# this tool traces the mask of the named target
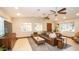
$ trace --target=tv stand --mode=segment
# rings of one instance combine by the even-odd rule
[[[1,38],[0,37],[0,41],[4,46],[4,47],[8,49],[12,49],[16,41],[16,34],[14,33],[10,33],[5,36]]]

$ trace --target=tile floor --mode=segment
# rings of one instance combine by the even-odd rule
[[[23,39],[18,39],[15,44],[12,50],[13,51],[32,51],[32,49],[29,43],[27,38],[21,38]]]
[[[13,51],[32,51],[32,48],[28,40],[30,38],[21,38],[23,39],[18,39],[15,44],[12,50]],[[75,43],[72,39],[68,38],[67,37],[67,42],[70,46],[71,44],[71,47],[61,50],[63,51],[79,51],[79,44]],[[56,47],[55,49],[57,49]]]

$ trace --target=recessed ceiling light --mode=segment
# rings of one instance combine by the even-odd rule
[[[78,16],[79,16],[79,13],[75,14]]]
[[[13,7],[16,9],[18,9],[18,7]]]
[[[18,13],[17,12],[17,16],[20,16],[22,14]]]

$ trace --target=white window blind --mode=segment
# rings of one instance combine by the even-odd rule
[[[34,26],[35,31],[42,31],[42,24],[40,23],[35,23],[35,28]]]
[[[74,23],[62,23],[60,24],[59,25],[59,31],[63,32],[66,31],[70,32],[74,32],[75,28]]]
[[[30,23],[23,23],[21,28],[22,30],[22,32],[31,32],[32,30],[32,24]]]
[[[4,18],[0,17],[0,37],[1,37],[5,34],[4,31]]]

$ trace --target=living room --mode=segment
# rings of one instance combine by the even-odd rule
[[[78,45],[79,47],[78,40],[75,40],[77,39],[79,39],[76,36],[79,36],[75,34],[77,33],[78,35],[79,26],[78,27],[79,23],[78,24],[79,20],[79,11],[78,13],[79,8],[77,7],[65,7],[67,8],[63,7],[0,7],[0,14],[2,18],[4,18],[5,21],[10,23],[8,27],[7,23],[5,24],[4,25],[4,26],[7,25],[8,30],[6,31],[4,27],[4,29],[5,31],[3,31],[10,34],[6,36],[10,37],[9,36],[13,39],[13,42],[10,39],[10,43],[5,40],[7,39],[3,38],[0,39],[4,39],[0,41],[3,42],[2,44],[4,44],[4,45],[3,46],[4,48],[6,44],[6,47],[11,48],[8,50],[19,51],[30,51],[28,50],[35,51],[67,51],[65,50],[70,51],[79,50]],[[55,32],[57,36],[58,35],[60,34],[64,37],[61,39],[57,37],[57,41],[56,43],[58,43],[54,46],[51,45],[54,44],[55,44],[55,41],[53,44],[53,41],[49,41],[51,42],[50,44],[47,40],[47,43],[45,37],[43,37],[40,35],[47,33],[48,35],[53,32],[54,32]],[[35,37],[33,36],[37,37],[35,36],[39,37],[38,36],[45,40],[45,41],[41,43],[45,43],[43,44],[41,44],[33,38]],[[14,41],[14,39],[15,39],[17,40]],[[3,37],[5,35],[4,33]],[[6,43],[5,45],[4,42],[5,43],[6,41]],[[10,44],[12,42],[12,45]],[[75,38],[75,37],[77,38],[75,39]],[[26,46],[27,44],[27,48]],[[30,37],[32,38],[29,38]],[[20,43],[17,43],[18,42]],[[24,46],[21,46],[22,45]],[[68,46],[65,46],[66,45]]]

